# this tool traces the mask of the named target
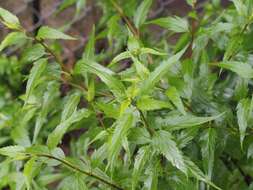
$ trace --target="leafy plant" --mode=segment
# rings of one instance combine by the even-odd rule
[[[106,0],[93,2],[103,11],[103,15],[91,32],[89,39],[79,60],[70,68],[64,62],[61,49],[54,45],[59,40],[79,40],[59,30],[46,26],[41,26],[35,36],[22,27],[18,18],[7,10],[0,8],[0,22],[11,31],[0,44],[0,107],[0,189],[59,189],[63,190],[106,189],[132,190],[137,189],[149,190],[186,189],[253,189],[253,181],[252,158],[253,152],[252,123],[253,119],[252,86],[253,71],[252,66],[252,45],[253,0],[235,0],[226,8],[221,7],[219,1],[206,2],[202,12],[197,11],[198,2],[187,0],[192,9],[185,17],[167,16],[150,19],[149,14],[153,4],[152,0],[135,1],[131,0],[126,3],[122,1]],[[76,3],[77,15],[85,6],[85,0],[62,1],[59,12]],[[3,50],[13,46],[20,48],[20,53],[14,56],[6,56]],[[98,39],[108,40],[108,47],[101,52],[95,47]],[[158,36],[150,25],[157,25],[162,32]]]

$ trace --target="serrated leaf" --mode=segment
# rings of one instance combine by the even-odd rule
[[[149,148],[150,147],[147,146],[143,147],[139,149],[135,158],[134,165],[133,173],[132,174],[132,190],[136,189],[137,183],[138,185],[139,178],[141,174],[143,169],[144,169],[145,163],[148,161],[149,157]]]
[[[184,53],[187,48],[186,46],[185,48],[176,54],[171,57],[166,61],[162,62],[154,71],[150,73],[149,77],[143,82],[140,88],[139,94],[148,94],[154,87],[159,80],[167,73],[171,66],[177,62],[181,57]]]
[[[227,69],[236,73],[241,77],[244,78],[253,78],[253,70],[251,66],[249,64],[236,61],[229,61],[225,62],[222,62],[217,64],[216,66],[226,69]]]
[[[186,112],[185,112],[183,104],[179,94],[176,88],[172,86],[172,87],[169,88],[166,92],[166,94],[168,97],[177,108],[183,115],[186,115]]]
[[[172,31],[178,33],[190,32],[189,31],[189,25],[186,19],[175,16],[173,17],[167,17],[155,19],[147,22],[146,24],[155,24]]]
[[[137,101],[137,107],[142,110],[144,111],[157,110],[161,109],[166,108],[172,109],[173,108],[171,104],[169,102],[158,100],[152,98],[147,96],[144,96],[140,98]]]
[[[70,36],[56,29],[48,27],[49,26],[42,26],[38,31],[38,33],[36,37],[36,38],[41,39],[55,39],[72,40],[76,40],[76,38]]]
[[[63,122],[69,118],[77,109],[78,103],[79,103],[81,94],[79,93],[75,93],[71,94],[71,95],[67,97],[67,100],[64,106],[64,108],[61,115],[61,122]]]
[[[170,116],[166,118],[157,118],[156,123],[161,126],[168,127],[165,129],[173,131],[174,130],[178,130],[186,128],[192,127],[206,123],[213,120],[217,119],[223,115],[223,112],[222,114],[214,116],[208,117],[199,117],[191,115],[179,116]]]
[[[156,150],[160,153],[164,155],[167,159],[167,160],[171,162],[171,164],[180,170],[184,173],[187,174],[187,169],[185,164],[184,161],[182,152],[179,150],[172,136],[169,132],[161,130],[156,132],[155,131],[152,141],[152,143],[155,149]]]
[[[214,159],[216,140],[217,136],[216,131],[214,128],[210,127],[209,129],[204,131],[201,136],[200,141],[202,142],[201,146],[201,150],[203,161],[204,168],[209,180],[211,181],[213,172],[214,164]]]
[[[25,148],[22,146],[16,145],[12,145],[14,146],[8,146],[0,148],[0,155],[9,156],[7,157],[17,158],[21,156],[24,156]]]
[[[108,165],[112,167],[115,163],[117,157],[122,146],[122,141],[124,137],[127,137],[128,132],[130,128],[132,128],[135,124],[137,120],[138,116],[136,110],[133,109],[135,108],[128,108],[118,119],[115,123],[115,128],[111,138],[108,143],[109,144],[108,149],[108,157],[109,163]]]
[[[36,142],[38,135],[43,125],[47,120],[47,116],[50,110],[50,106],[53,102],[57,96],[59,96],[58,84],[57,86],[54,82],[50,82],[48,85],[47,90],[43,96],[43,100],[41,110],[36,120],[34,132],[33,139],[33,144]]]
[[[136,27],[137,28],[138,28],[143,24],[144,24],[145,21],[147,17],[148,13],[149,10],[152,4],[152,0],[143,0],[142,2],[137,9],[134,16],[134,23]]]
[[[75,72],[78,73],[83,74],[81,73],[86,73],[87,71],[96,75],[107,85],[114,94],[116,97],[120,97],[124,96],[125,88],[122,82],[116,78],[114,77],[115,73],[109,69],[97,63],[87,60],[81,59],[83,60],[79,61],[75,67]]]
[[[185,157],[184,156],[184,161],[187,167],[188,173],[189,173],[199,180],[204,182],[216,189],[219,190],[220,190],[222,189],[218,187],[210,181],[198,167],[195,163],[192,162],[189,158]]]
[[[149,74],[149,70],[138,60],[139,59],[135,57],[130,53],[132,59],[134,63],[135,68],[137,73],[140,77],[143,81]]]
[[[20,30],[21,28],[21,26],[18,18],[10,12],[7,10],[0,7],[0,21],[9,28],[12,29]]]
[[[241,99],[237,106],[237,121],[239,126],[240,136],[241,147],[243,147],[243,141],[245,137],[247,126],[248,128],[248,122],[251,108],[251,101],[248,99]]]
[[[36,44],[32,46],[25,50],[24,55],[23,53],[22,61],[28,62],[32,62],[35,61],[40,58],[46,54],[44,47],[40,44]]]
[[[30,95],[36,86],[36,84],[38,81],[38,80],[43,72],[46,68],[47,63],[47,59],[45,58],[41,59],[40,59],[34,63],[34,65],[31,70],[29,75],[26,87],[26,96],[25,101],[27,102],[28,99]]]
[[[147,176],[146,180],[144,181],[144,185],[143,190],[158,190],[158,185],[159,169],[158,171],[159,162],[154,163],[150,164],[148,168],[146,169],[145,173]]]
[[[0,46],[0,52],[4,49],[9,46],[20,44],[22,42],[27,39],[26,35],[24,33],[20,32],[12,32],[8,34],[1,43]]]
[[[60,123],[48,137],[47,142],[48,147],[51,149],[55,148],[57,145],[61,140],[63,136],[67,131],[70,126],[74,123],[75,123],[81,120],[81,119],[89,117],[90,113],[90,111],[84,108],[77,111],[76,111],[69,117],[65,120]]]

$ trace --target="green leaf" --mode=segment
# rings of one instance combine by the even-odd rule
[[[182,33],[189,32],[189,25],[186,19],[175,16],[173,17],[167,17],[155,19],[147,22],[146,24],[155,24],[172,31],[178,33]]]
[[[173,87],[173,86],[169,88],[166,92],[166,94],[168,97],[177,108],[183,115],[186,115],[182,101],[180,97],[180,95],[175,87]]]
[[[0,155],[2,155],[14,158],[19,158],[21,155],[21,157],[24,156],[25,148],[23,146],[15,145],[13,146],[8,146],[1,148],[0,149]]]
[[[178,149],[177,145],[174,140],[172,136],[169,132],[161,130],[156,132],[155,133],[153,137],[152,142],[152,143],[155,150],[164,155],[167,159],[167,160],[171,162],[171,164],[180,170],[184,173],[187,174],[187,169],[185,164],[184,161],[182,152]]]
[[[244,78],[253,78],[253,70],[251,66],[249,64],[236,61],[230,61],[226,62],[222,62],[216,65],[217,66],[222,68],[227,69],[236,73],[241,77]]]
[[[40,59],[34,63],[34,65],[31,70],[29,75],[26,87],[26,96],[25,101],[27,102],[28,99],[30,95],[36,86],[38,81],[38,80],[43,72],[46,68],[47,63],[47,59],[45,58],[41,59]]]
[[[27,38],[25,34],[21,32],[12,32],[8,34],[1,43],[0,46],[0,52],[4,49],[9,46],[16,45],[20,44],[26,40]]]
[[[173,108],[171,104],[165,101],[157,100],[154,99],[150,97],[146,96],[143,96],[137,100],[137,107],[142,110],[144,111],[157,110],[161,109],[166,108],[172,109]]]
[[[159,168],[159,163],[156,159],[156,162],[151,162],[152,164],[151,163],[147,169],[146,168],[145,174],[147,175],[147,179],[144,182],[144,188],[142,189],[147,190],[158,190],[158,183],[159,171],[158,166]]]
[[[94,101],[93,100],[95,96],[95,84],[94,80],[95,80],[93,76],[89,81],[87,93],[87,98],[88,102]]]
[[[95,35],[95,26],[93,26],[91,34],[89,37],[89,39],[85,47],[85,52],[84,50],[83,56],[84,58],[90,60],[94,60],[95,52],[95,40],[96,42]]]
[[[9,28],[11,29],[20,30],[22,28],[20,24],[19,19],[14,15],[8,11],[0,7],[0,21]]]
[[[25,50],[25,51],[22,57],[22,61],[27,62],[32,62],[37,60],[46,54],[44,47],[40,44],[36,44],[32,46]]]
[[[50,111],[50,107],[53,102],[59,95],[58,85],[53,82],[50,82],[48,85],[47,90],[43,96],[43,98],[42,107],[40,112],[36,120],[34,132],[33,139],[33,145],[36,141],[42,126],[47,120],[47,116]]]
[[[223,115],[223,113],[218,115],[209,117],[199,117],[191,115],[179,116],[170,116],[163,119],[164,118],[157,118],[156,123],[161,126],[167,127],[166,129],[171,131],[176,130],[192,127],[206,123],[213,120],[217,119]]]
[[[215,147],[216,141],[217,136],[216,131],[214,128],[210,127],[207,131],[206,129],[201,136],[200,140],[202,143],[201,147],[201,151],[202,155],[204,168],[208,177],[208,178],[211,182],[213,172],[214,164]]]
[[[47,26],[41,26],[39,30],[37,35],[36,38],[41,39],[55,39],[72,40],[76,40],[76,38],[74,38],[58,30],[51,28]]]
[[[113,104],[109,103],[97,102],[96,105],[98,108],[99,109],[106,115],[104,116],[108,116],[107,117],[116,119],[118,118],[120,109]]]
[[[108,166],[110,166],[112,167],[115,163],[117,157],[119,153],[122,146],[123,139],[126,137],[130,128],[134,127],[134,126],[137,121],[138,114],[137,114],[135,109],[133,108],[129,108],[125,110],[125,111],[118,119],[114,124],[115,128],[111,138],[108,143],[109,144],[108,149],[108,162],[109,160]]]
[[[134,23],[136,27],[136,28],[140,28],[141,25],[144,24],[145,21],[147,17],[148,13],[149,10],[152,4],[152,0],[143,0],[142,2],[137,9],[134,16]]]
[[[245,5],[242,0],[232,0],[233,3],[239,15],[243,15],[246,16],[247,12],[247,7]]]
[[[188,173],[189,173],[199,180],[204,182],[216,189],[219,190],[220,190],[222,189],[218,187],[209,180],[207,176],[204,175],[202,171],[198,168],[198,166],[193,163],[189,158],[185,157],[184,156],[184,161],[187,167]]]
[[[143,82],[140,88],[139,94],[147,94],[153,89],[156,84],[169,70],[171,66],[172,65],[176,63],[181,57],[184,53],[187,47],[185,47],[185,48],[176,54],[171,57],[166,61],[162,62],[154,71],[150,73],[149,77]]]
[[[239,126],[240,136],[241,147],[243,147],[243,141],[245,137],[246,130],[248,126],[248,123],[249,117],[251,113],[251,101],[248,99],[241,99],[237,106],[237,121]]]
[[[135,68],[137,73],[140,77],[142,79],[148,78],[147,77],[149,74],[149,70],[135,57],[130,53],[132,59],[134,63]]]
[[[97,63],[87,60],[82,59],[82,60],[77,63],[75,67],[75,72],[78,73],[86,73],[87,71],[96,75],[107,85],[114,94],[116,97],[120,97],[124,96],[125,92],[125,88],[122,82],[113,76],[115,73],[109,69]]]
[[[77,111],[76,111],[67,119],[61,122],[48,137],[47,142],[49,148],[52,149],[56,147],[57,145],[61,140],[63,136],[67,131],[68,129],[72,124],[77,122],[84,118],[85,118],[89,117],[90,113],[90,111],[84,108]]]
[[[80,101],[80,98],[81,94],[79,93],[75,93],[71,94],[71,95],[67,97],[67,101],[66,102],[64,108],[62,112],[61,118],[61,122],[63,122],[69,118],[77,109],[77,107]]]
[[[134,169],[132,175],[132,190],[136,189],[137,183],[138,185],[139,178],[141,175],[144,168],[146,162],[148,161],[149,157],[149,152],[150,154],[149,147],[147,146],[143,146],[145,147],[141,147],[138,151],[136,157],[135,156]]]
[[[27,161],[24,166],[24,171],[23,173],[26,179],[26,182],[27,190],[30,190],[31,188],[31,183],[34,176],[34,171],[36,168],[34,167],[38,167],[36,165],[36,157],[31,158],[29,161]]]

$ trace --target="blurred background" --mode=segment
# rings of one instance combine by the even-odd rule
[[[80,0],[85,3],[77,7],[76,2],[77,0],[0,0],[0,6],[16,14],[25,28],[32,33],[36,34],[37,29],[42,25],[48,25],[54,28],[59,28],[64,27],[65,32],[73,36],[78,37],[79,41],[67,41],[61,42],[61,46],[64,52],[64,60],[73,63],[76,57],[78,58],[81,54],[87,40],[88,35],[92,29],[92,24],[97,23],[102,13],[101,7],[97,6],[99,2],[104,0]],[[152,8],[149,17],[152,18],[168,15],[178,15],[182,16],[188,13],[190,9],[185,0],[154,0]],[[0,39],[1,41],[8,32],[1,24],[0,27]],[[198,0],[197,8],[200,13],[207,0]],[[105,41],[102,40],[97,42],[96,49],[102,49],[107,45]],[[16,53],[17,49],[13,48],[8,48],[5,53],[8,55],[12,55]],[[230,0],[221,0],[222,5],[226,6],[230,4]],[[126,0],[120,1],[121,3],[125,1],[128,3],[130,2]]]

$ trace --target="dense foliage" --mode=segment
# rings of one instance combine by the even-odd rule
[[[104,0],[94,2],[104,14],[92,29],[82,55],[73,67],[66,66],[59,40],[79,40],[63,32],[64,28],[58,30],[47,26],[41,26],[35,36],[22,27],[18,18],[7,10],[0,8],[0,22],[11,31],[0,44],[0,114],[0,189],[20,190],[25,189],[45,190],[50,189],[68,190],[103,189],[183,190],[226,189],[234,190],[243,189],[253,189],[253,161],[252,114],[253,42],[253,0],[234,0],[227,8],[221,7],[219,0],[213,0],[206,3],[201,11],[197,11],[198,1],[186,0],[192,10],[184,17],[168,16],[150,19],[149,14],[153,0],[133,0],[123,1]],[[64,0],[58,11],[76,3],[77,16],[85,7],[85,0],[68,1]],[[14,46],[21,50],[14,56],[6,56],[4,50]],[[97,42],[102,40],[107,44],[102,50],[97,48]]]

